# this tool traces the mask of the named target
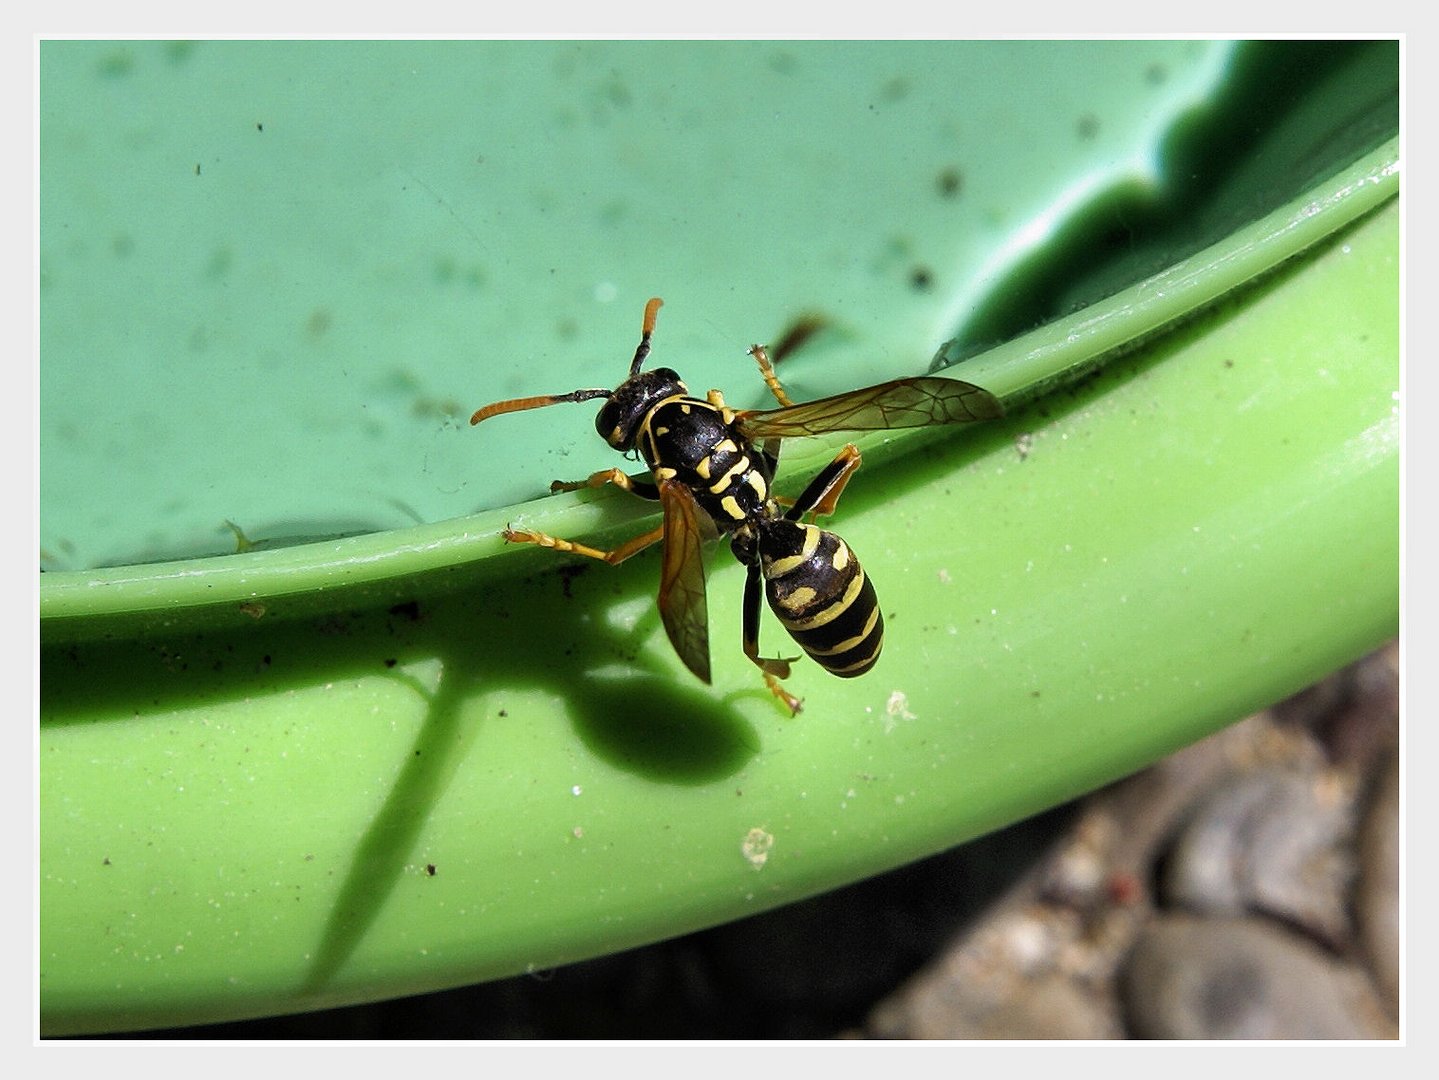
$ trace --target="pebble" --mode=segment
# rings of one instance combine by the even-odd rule
[[[1332,775],[1303,768],[1266,766],[1232,777],[1203,799],[1166,860],[1161,893],[1165,905],[1221,916],[1257,911],[1302,928],[1320,940],[1338,946],[1344,944],[1349,932],[1348,898],[1355,871],[1352,845],[1354,804],[1335,790],[1339,783]]]
[[[1310,941],[1259,918],[1202,918],[1194,916],[1161,916],[1144,926],[1124,971],[1123,992],[1129,1031],[1138,1038],[1177,1040],[1345,1040],[1393,1038],[1395,1033],[1385,1020],[1374,990],[1363,974]]]
[[[1361,949],[1371,969],[1389,1017],[1397,1022],[1400,1012],[1400,760],[1397,750],[1388,756],[1383,766],[1362,827],[1360,847],[1362,863],[1356,898],[1356,909]]]

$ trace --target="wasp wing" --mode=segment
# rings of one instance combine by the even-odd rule
[[[706,593],[702,548],[704,533],[701,522],[702,512],[688,488],[673,481],[664,481],[659,484],[659,496],[663,510],[664,536],[658,608],[669,639],[684,664],[705,683],[711,682]]]
[[[793,406],[773,410],[740,412],[736,418],[743,431],[753,439],[797,437],[844,431],[878,430],[980,421],[1003,416],[1003,406],[993,394],[976,385],[952,379],[928,376],[905,378]]]

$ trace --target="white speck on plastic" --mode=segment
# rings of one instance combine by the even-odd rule
[[[761,870],[766,863],[774,843],[774,836],[761,828],[756,827],[749,830],[742,843],[741,850],[744,857],[756,871]]]
[[[907,695],[902,691],[897,689],[892,691],[886,703],[886,712],[889,717],[907,720],[915,719],[916,715],[909,710]]]

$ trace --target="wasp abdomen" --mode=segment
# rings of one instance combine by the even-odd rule
[[[836,676],[851,677],[863,674],[875,665],[882,646],[883,622],[874,588],[847,544],[838,535],[810,525],[785,519],[776,519],[762,523],[759,550],[768,603],[787,630],[810,657]]]

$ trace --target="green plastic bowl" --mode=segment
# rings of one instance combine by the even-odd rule
[[[41,52],[40,996],[45,1034],[116,1031],[276,1014],[425,991],[558,965],[744,916],[928,855],[1113,780],[1304,685],[1394,635],[1398,608],[1398,45],[1147,41],[1090,43],[42,43]],[[864,436],[865,462],[831,523],[861,555],[878,588],[888,630],[882,664],[860,680],[838,680],[803,662],[788,683],[806,709],[791,720],[739,650],[741,568],[719,549],[708,578],[715,685],[698,683],[671,652],[656,614],[657,551],[614,568],[502,543],[507,522],[605,545],[652,525],[653,507],[611,489],[539,498],[550,482],[621,463],[594,434],[591,406],[562,406],[467,427],[470,410],[496,398],[617,384],[634,349],[644,299],[665,296],[652,359],[748,408],[768,394],[744,349],[814,311],[827,325],[780,373],[801,400],[935,367],[993,390],[1009,408],[1002,422]],[[787,442],[780,485],[793,492],[835,451],[836,439]],[[766,614],[764,651],[789,651]]]

